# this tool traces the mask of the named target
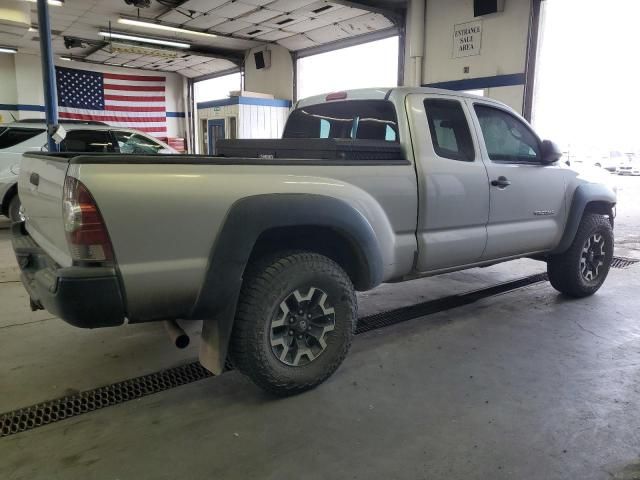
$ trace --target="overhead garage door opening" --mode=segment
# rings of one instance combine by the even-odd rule
[[[616,255],[635,257],[640,246],[640,180],[636,175],[640,173],[640,137],[638,133],[640,102],[638,95],[637,36],[637,20],[640,16],[640,3],[636,0],[612,0],[608,2],[593,0],[549,0],[542,2],[540,42],[534,101],[533,123],[539,134],[558,143],[563,153],[563,160],[573,168],[595,181],[606,184],[617,191],[616,242]]]
[[[241,89],[241,76],[240,72],[196,82],[194,84],[194,98],[196,103],[215,100],[223,99],[228,97],[230,91],[237,91]]]
[[[569,159],[593,163],[615,169],[617,156],[629,153],[640,153],[637,113],[640,108],[640,101],[637,95],[638,75],[637,58],[637,20],[640,16],[640,3],[635,0],[613,0],[605,3],[595,0],[547,0],[542,3],[540,46],[537,70],[533,123],[540,134],[557,142]]]
[[[358,88],[385,87],[393,87],[398,85],[398,57],[399,41],[398,36],[392,37],[363,44],[301,58],[297,62],[297,98],[303,98],[328,92]]]

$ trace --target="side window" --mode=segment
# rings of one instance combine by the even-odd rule
[[[124,131],[112,131],[117,141],[120,152],[124,154],[155,154],[164,147],[161,145],[150,139],[144,136]]]
[[[540,159],[540,150],[539,141],[527,125],[514,116],[502,110],[478,104],[474,106],[480,125],[489,157],[492,161],[537,163]]]
[[[17,145],[45,132],[45,129],[29,128],[20,128],[8,127],[6,128],[0,128],[0,149],[9,148]]]
[[[329,138],[330,130],[330,124],[328,120],[324,119],[320,119],[320,131],[318,139],[319,138],[324,139]]]
[[[395,130],[387,124],[385,131],[385,140],[387,141],[396,142],[397,140],[397,134]]]
[[[60,152],[104,153],[114,152],[115,149],[108,131],[99,130],[72,130],[67,132],[66,138],[60,143]]]
[[[473,161],[476,156],[468,123],[461,104],[457,100],[434,99],[426,99],[424,103],[434,149],[438,156],[461,161]]]

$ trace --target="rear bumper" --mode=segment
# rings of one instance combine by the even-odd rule
[[[83,328],[94,328],[120,325],[124,323],[125,315],[124,304],[117,275],[114,269],[110,267],[60,267],[40,248],[24,229],[23,224],[13,224],[12,229],[12,243],[21,272],[21,281],[30,295],[33,309],[43,308],[72,325]]]

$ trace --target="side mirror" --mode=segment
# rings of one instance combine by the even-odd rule
[[[562,152],[557,144],[549,140],[545,140],[542,142],[541,149],[542,163],[548,165],[557,162],[562,156]]]

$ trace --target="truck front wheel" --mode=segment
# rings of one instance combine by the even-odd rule
[[[16,193],[11,200],[9,204],[8,211],[8,216],[13,223],[18,222],[23,222],[25,219],[24,215],[22,211],[21,204],[19,197]]]
[[[614,240],[613,232],[610,221],[606,217],[596,214],[585,214],[579,226],[573,242],[568,250],[558,255],[551,256],[547,261],[547,269],[551,285],[557,290],[567,295],[578,298],[592,295],[600,288],[607,276],[613,258]]]
[[[340,266],[327,257],[309,252],[295,252],[266,257],[247,267],[241,292],[231,342],[231,354],[234,365],[259,386],[272,393],[283,396],[295,394],[311,389],[323,382],[339,367],[349,350],[357,321],[357,304],[352,282]]]

